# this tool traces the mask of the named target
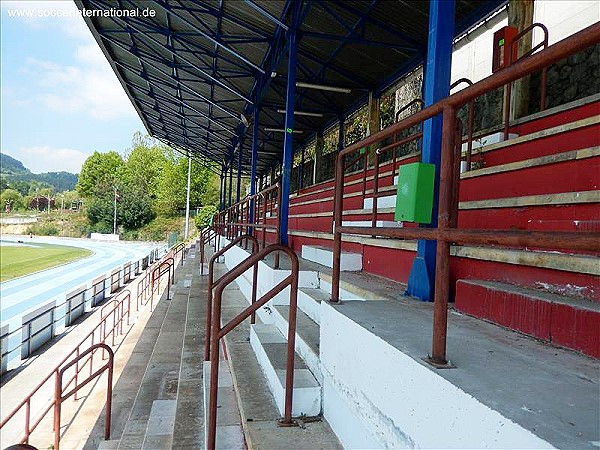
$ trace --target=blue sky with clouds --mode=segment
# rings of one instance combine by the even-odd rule
[[[16,10],[30,10],[35,15],[66,15],[65,11],[77,9],[72,1],[9,1],[1,0],[0,42],[1,46],[1,151],[19,160],[34,173],[63,170],[78,173],[84,160],[95,151],[117,150],[120,154],[130,146],[133,134],[138,130],[146,133],[143,125],[109,65],[81,17],[14,17]],[[37,11],[61,11],[47,13]]]

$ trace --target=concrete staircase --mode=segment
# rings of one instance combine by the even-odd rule
[[[176,283],[169,299],[164,295],[157,304],[132,354],[114,388],[113,401],[112,440],[98,442],[98,432],[92,432],[84,448],[113,449],[143,449],[196,448],[202,440],[202,398],[197,394],[201,391],[202,376],[201,369],[203,340],[201,335],[204,316],[195,303],[193,293],[201,289],[201,282],[195,257],[195,247],[192,246],[189,257],[176,272]],[[94,429],[102,428],[103,422],[98,421]]]

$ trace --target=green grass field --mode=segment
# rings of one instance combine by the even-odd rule
[[[44,244],[36,244],[36,246],[16,246],[0,245],[0,281],[3,282],[8,280],[35,272],[53,267],[86,257],[92,254],[90,250],[67,246]]]

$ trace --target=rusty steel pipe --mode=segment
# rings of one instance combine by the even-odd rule
[[[209,262],[208,272],[207,289],[206,314],[205,337],[205,361],[208,361],[210,357],[210,338],[213,325],[212,320],[213,298],[213,289],[227,274],[227,273],[220,277],[218,280],[214,281],[214,264],[217,259],[243,240],[248,239],[252,241],[252,253],[247,259],[258,252],[259,248],[258,241],[254,236],[248,235],[244,235],[237,238],[218,251],[213,254]],[[253,270],[252,302],[254,303],[256,299],[256,282],[258,271],[258,261]]]
[[[437,364],[446,364],[447,311],[449,292],[449,272],[450,244],[447,240],[437,241],[436,254],[434,308],[432,349],[431,360]],[[454,156],[456,131],[455,126],[456,121],[455,108],[448,106],[443,109],[443,119],[441,153],[440,181],[438,219],[438,229],[445,230],[451,227],[451,214],[453,195],[453,180],[455,173],[454,160],[459,159]]]
[[[112,402],[112,392],[114,359],[114,353],[108,345],[100,343],[89,348],[74,360],[67,364],[57,372],[55,383],[54,404],[54,431],[55,435],[54,442],[54,450],[59,450],[60,444],[61,403],[72,395],[85,386],[95,378],[107,370],[108,372],[105,428],[104,439],[109,441],[110,437],[111,422]],[[65,371],[75,364],[82,358],[100,348],[107,351],[109,355],[108,362],[102,366],[78,385],[66,393],[62,392],[62,378]]]
[[[289,285],[290,289],[290,305],[286,368],[286,388],[283,424],[292,424],[293,381],[294,375],[295,337],[297,302],[298,278],[299,266],[297,256],[289,247],[278,244],[274,244],[265,248],[243,261],[222,277],[215,287],[215,302],[212,312],[213,316],[212,321],[214,325],[211,331],[211,350],[210,360],[211,364],[207,440],[206,445],[209,450],[215,449],[216,443],[216,422],[219,360],[219,341],[229,332],[259,308]],[[222,328],[218,325],[220,321],[222,295],[224,288],[250,268],[272,252],[284,252],[289,256],[292,269],[290,274],[252,305],[248,307]]]

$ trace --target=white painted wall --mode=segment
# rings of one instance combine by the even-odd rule
[[[338,312],[330,305],[323,301],[321,315],[321,332],[320,353],[324,383],[324,415],[346,448],[508,448],[531,449],[553,448],[550,444],[480,402],[439,375],[435,371],[398,350]]]
[[[506,10],[498,14],[497,18],[485,24],[464,38],[455,43],[451,71],[451,82],[463,78],[469,78],[473,83],[491,75],[493,33],[508,24]],[[549,31],[549,46],[595,23],[600,21],[600,3],[596,0],[536,0],[534,4],[534,22],[539,22],[547,26]],[[542,41],[542,33],[539,29],[534,32],[534,45]],[[457,86],[456,91],[463,89],[466,85]]]

